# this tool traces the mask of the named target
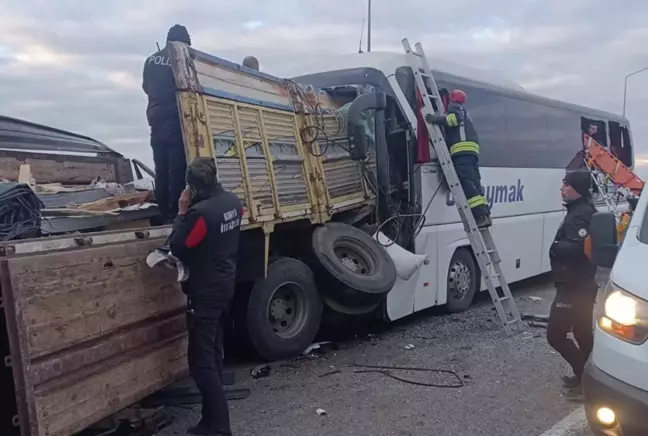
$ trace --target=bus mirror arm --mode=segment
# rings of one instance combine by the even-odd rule
[[[367,110],[372,110],[383,111],[387,108],[386,94],[381,91],[371,91],[363,94],[356,98],[350,105],[347,116],[347,130],[350,136],[349,139],[350,153],[353,160],[365,160],[367,152],[367,139],[364,127],[362,123],[362,113]]]
[[[611,213],[607,212],[597,212],[592,216],[590,224],[590,229],[592,261],[595,265],[610,268],[613,266],[618,250],[616,222],[615,216]]]

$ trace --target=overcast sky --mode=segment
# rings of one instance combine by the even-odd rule
[[[257,55],[264,71],[281,75],[290,73],[284,66],[306,55],[356,53],[367,0],[237,0],[198,0],[170,1],[138,0],[0,0],[0,114],[22,118],[95,137],[128,156],[151,162],[145,113],[146,99],[141,89],[141,72],[145,58],[156,50],[156,41],[163,45],[168,28],[177,22],[188,27],[195,48],[238,62],[247,54]],[[423,42],[427,53],[473,66],[494,69],[522,84],[528,91],[618,113],[622,112],[624,75],[648,66],[648,2],[637,0],[459,0],[447,1],[411,0],[373,0],[373,50],[401,51],[400,40],[404,37]],[[648,159],[648,71],[629,79],[627,113],[632,125],[637,158]]]

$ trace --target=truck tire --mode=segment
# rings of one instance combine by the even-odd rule
[[[246,325],[250,342],[254,350],[264,359],[271,361],[281,360],[299,355],[312,343],[320,327],[323,305],[317,289],[313,273],[309,267],[301,261],[290,258],[280,258],[269,265],[266,278],[257,280],[252,288],[247,306]]]
[[[314,230],[312,238],[312,247],[316,258],[320,266],[320,274],[324,282],[329,285],[320,287],[321,292],[342,306],[361,308],[365,308],[376,305],[384,299],[395,283],[397,278],[396,268],[393,261],[385,249],[374,239],[363,231],[347,224],[332,222],[319,227]]]
[[[480,277],[478,269],[470,250],[465,248],[458,248],[454,253],[449,264],[447,278],[447,301],[446,308],[448,312],[453,313],[463,312],[471,306],[480,283]]]

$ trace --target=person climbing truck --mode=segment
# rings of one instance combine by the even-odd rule
[[[445,115],[427,115],[425,120],[431,123],[443,126],[445,139],[450,151],[456,172],[478,227],[483,228],[491,226],[490,210],[484,194],[479,167],[479,143],[478,136],[468,112],[464,106],[467,97],[464,91],[456,89],[449,93],[449,102],[447,106]]]

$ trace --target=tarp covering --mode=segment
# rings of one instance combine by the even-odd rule
[[[62,152],[93,153],[104,153],[119,154],[100,142],[88,137],[46,126],[41,125],[18,119],[2,116],[0,116],[0,149],[7,149],[31,151]]]
[[[28,185],[11,182],[2,182],[0,185],[0,241],[4,241],[29,236],[39,235],[40,231],[41,209],[44,207],[42,202],[31,189]]]

